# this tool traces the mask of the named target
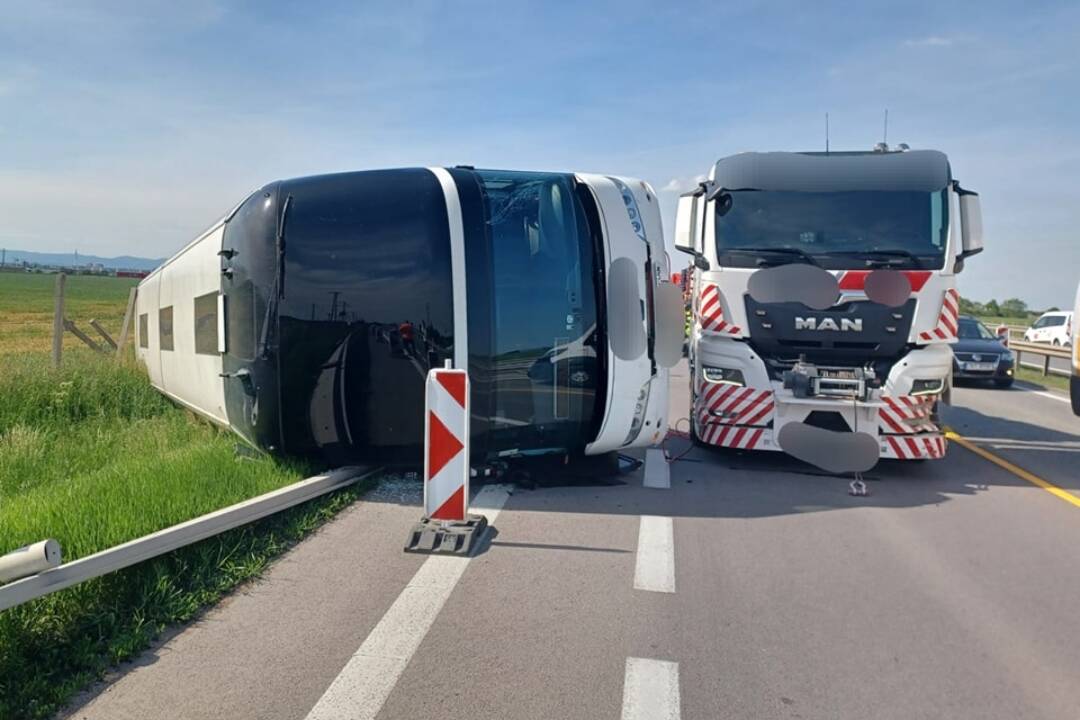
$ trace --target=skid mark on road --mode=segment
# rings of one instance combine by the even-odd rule
[[[432,556],[426,560],[400,595],[309,713],[306,720],[374,720],[468,565],[470,558],[453,556]],[[480,490],[469,510],[483,513],[492,524],[509,496],[507,490],[502,486],[489,486]]]
[[[952,430],[946,427],[946,437],[972,452],[1028,482],[1041,488],[1080,509],[1080,497],[1073,494],[1016,465],[985,449],[968,439],[958,434]]]
[[[630,657],[626,659],[622,711],[621,720],[679,720],[681,716],[678,663],[652,659]]]
[[[674,593],[675,587],[673,521],[670,517],[642,516],[640,520],[639,534],[633,587],[638,590],[657,592]]]

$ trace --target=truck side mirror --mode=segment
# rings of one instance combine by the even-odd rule
[[[962,249],[960,257],[965,258],[983,251],[983,231],[980,199],[978,194],[973,192],[964,190],[957,186],[959,197]]]
[[[703,205],[703,200],[699,193],[689,193],[679,197],[677,209],[674,244],[677,250],[693,255],[699,254],[701,246],[700,232],[699,203]]]
[[[676,249],[694,257],[693,265],[704,271],[710,270],[710,264],[703,254],[702,221],[701,211],[706,205],[705,197],[700,189],[693,192],[680,196],[677,208],[675,236],[674,240]]]

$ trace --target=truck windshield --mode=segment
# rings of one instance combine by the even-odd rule
[[[560,448],[579,444],[594,422],[602,366],[597,351],[603,347],[597,327],[597,270],[592,231],[570,175],[478,170],[487,238],[490,244],[491,320],[487,361],[490,365],[488,385],[491,394],[490,417],[492,450],[508,450],[518,446]],[[470,346],[480,347],[480,332],[475,343],[471,337]]]
[[[715,227],[718,258],[721,265],[737,267],[756,267],[765,263],[776,264],[776,250],[810,256],[817,264],[829,269],[855,269],[878,267],[939,269],[944,265],[948,228],[948,200],[945,189],[934,192],[885,191],[808,192],[746,190],[730,192],[731,204],[716,202]]]

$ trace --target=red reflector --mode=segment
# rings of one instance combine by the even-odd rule
[[[841,291],[846,291],[864,290],[866,278],[873,271],[861,270],[844,271],[839,280],[838,285]],[[913,292],[919,292],[931,276],[931,271],[913,270],[900,271],[907,277]]]

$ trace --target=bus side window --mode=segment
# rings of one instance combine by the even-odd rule
[[[195,351],[198,354],[216,355],[218,351],[218,339],[217,335],[218,325],[217,313],[218,309],[217,291],[194,297],[194,329]]]
[[[159,328],[160,342],[159,346],[161,350],[166,350],[171,351],[174,349],[173,338],[173,306],[167,306],[159,310]]]
[[[148,313],[143,313],[139,315],[138,335],[139,341],[139,347],[146,349],[149,347],[148,326]]]

